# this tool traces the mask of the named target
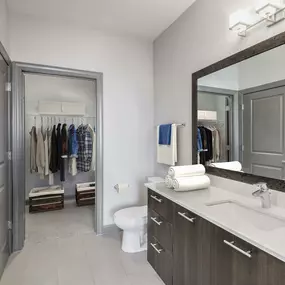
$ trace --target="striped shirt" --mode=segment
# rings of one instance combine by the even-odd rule
[[[77,130],[76,132],[77,136],[78,147],[77,168],[79,171],[86,172],[90,171],[91,167],[92,157],[93,143],[91,135],[89,130],[88,129],[88,125],[80,125]]]

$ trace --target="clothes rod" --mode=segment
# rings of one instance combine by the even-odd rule
[[[65,117],[68,118],[68,117],[70,118],[74,117],[75,118],[96,118],[96,116],[92,116],[76,115],[47,115],[31,114],[26,114],[26,116],[34,117],[49,118]]]

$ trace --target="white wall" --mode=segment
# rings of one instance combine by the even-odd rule
[[[101,72],[104,74],[104,96],[103,120],[104,150],[104,225],[113,224],[112,214],[117,210],[129,205],[141,204],[146,203],[146,192],[143,185],[146,176],[153,175],[153,164],[154,150],[152,142],[154,141],[153,104],[153,58],[152,43],[129,38],[110,35],[90,30],[83,30],[54,23],[47,23],[33,19],[22,18],[18,16],[10,20],[11,56],[15,61],[20,61]],[[132,187],[120,195],[115,192],[113,186],[118,183],[129,183]]]
[[[28,194],[32,188],[37,187],[48,186],[48,176],[43,179],[36,173],[30,173],[30,131],[33,125],[40,129],[43,123],[44,128],[49,126],[50,128],[54,124],[58,124],[60,119],[61,124],[66,123],[68,126],[73,123],[77,126],[82,123],[89,124],[96,127],[96,90],[95,81],[86,80],[71,78],[41,75],[25,74],[25,124],[26,158],[26,199],[28,199]],[[53,121],[47,120],[45,115],[42,123],[41,120],[38,109],[39,101],[68,102],[82,102],[86,104],[85,113],[85,118],[78,118],[70,116],[62,117],[51,117]],[[64,184],[65,192],[65,196],[68,198],[74,198],[75,194],[75,184],[77,183],[90,182],[95,181],[95,172],[92,171],[85,173],[80,172],[75,176],[68,174],[68,169],[66,169],[66,180]],[[54,181],[56,185],[60,185],[60,176],[58,171],[54,176]]]
[[[255,0],[219,0],[215,1],[203,0],[199,0],[194,3],[186,12],[155,41],[154,46],[155,108],[154,112],[155,116],[155,124],[163,123],[172,121],[181,122],[185,122],[188,126],[179,130],[178,143],[179,147],[178,160],[179,164],[190,164],[192,160],[191,95],[191,77],[192,73],[246,48],[255,44],[285,30],[285,23],[283,22],[269,29],[264,26],[255,28],[249,33],[247,38],[242,39],[229,30],[229,15],[233,12],[239,9],[250,5],[254,5]],[[166,168],[160,165],[156,165],[156,174],[161,174],[165,173]]]
[[[8,53],[9,53],[9,40],[8,21],[8,13],[7,0],[0,0],[0,41],[3,45]]]

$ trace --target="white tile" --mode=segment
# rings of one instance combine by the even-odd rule
[[[77,285],[79,284],[90,285],[159,285],[163,284],[147,261],[146,252],[135,254],[128,254],[121,251],[121,239],[114,236],[96,236],[93,230],[93,222],[92,209],[87,207],[77,208],[70,204],[62,211],[58,211],[31,215],[27,213],[27,239],[23,250],[19,253],[11,257],[1,280],[0,285],[14,285],[18,284],[25,285]]]

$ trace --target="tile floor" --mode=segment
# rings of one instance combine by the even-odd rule
[[[94,233],[94,206],[76,207],[75,202],[73,201],[65,201],[65,206],[63,210],[32,214],[28,214],[28,208],[27,206],[26,221],[26,242],[38,243],[53,238],[62,238],[85,233]]]
[[[0,285],[87,285],[162,285],[162,282],[148,263],[146,259],[146,252],[135,254],[127,254],[121,251],[119,237],[111,236],[96,236],[93,232],[92,209],[88,208],[74,208],[71,204],[62,211],[37,214],[31,215],[27,214],[27,239],[24,249],[20,252],[10,257],[9,261],[1,280]]]

